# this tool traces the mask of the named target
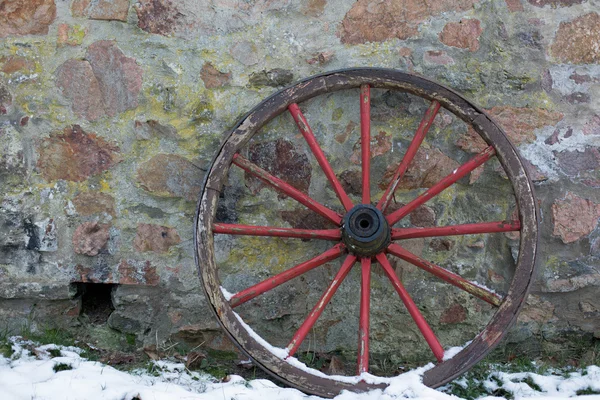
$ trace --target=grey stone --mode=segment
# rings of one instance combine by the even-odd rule
[[[291,71],[279,68],[273,69],[268,71],[264,70],[257,72],[251,74],[249,78],[249,85],[257,87],[265,86],[276,87],[284,86],[290,84],[293,80],[293,74]]]
[[[142,327],[141,323],[135,319],[126,317],[122,315],[119,312],[115,311],[110,314],[107,323],[109,327],[123,333],[134,334],[139,333]]]
[[[231,56],[237,61],[241,63],[246,66],[256,65],[259,61],[258,50],[255,44],[249,41],[245,40],[235,43],[237,44],[233,45],[230,51]]]

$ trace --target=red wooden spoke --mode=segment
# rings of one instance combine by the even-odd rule
[[[370,139],[370,87],[367,83],[360,86],[360,105],[361,127],[361,148],[362,170],[362,204],[371,204],[370,193]]]
[[[457,287],[495,306],[499,306],[502,302],[502,298],[496,294],[488,290],[469,281],[454,273],[421,258],[413,254],[397,244],[390,244],[387,249],[387,252],[404,260],[416,266]]]
[[[279,237],[290,238],[315,239],[330,240],[336,241],[341,239],[341,233],[339,229],[313,230],[303,229],[255,226],[233,224],[215,223],[213,227],[213,232],[220,234],[241,235]]]
[[[396,211],[386,216],[386,218],[390,226],[394,225],[396,223],[411,212],[456,182],[473,170],[491,158],[495,154],[495,150],[491,145],[483,151],[445,177],[426,191],[410,202]]]
[[[437,227],[396,228],[392,229],[392,240],[442,236],[463,235],[501,232],[520,231],[520,222],[518,221],[500,221],[481,223],[465,224]]]
[[[427,342],[437,360],[441,362],[443,358],[444,352],[443,348],[429,325],[424,318],[416,305],[406,290],[387,259],[386,255],[383,253],[379,253],[376,257],[377,260],[383,268],[385,273],[391,281],[394,287],[411,316]]]
[[[407,169],[417,152],[432,123],[440,108],[440,103],[434,100],[430,105],[423,118],[411,142],[388,187],[377,205],[377,208],[384,212],[389,204],[398,184],[404,175]]]
[[[332,248],[321,254],[307,261],[293,267],[274,276],[270,277],[259,283],[237,293],[230,298],[230,306],[233,308],[242,304],[270,290],[321,265],[340,257],[345,251],[345,247],[341,244],[337,244]]]
[[[296,103],[292,103],[288,108],[298,127],[301,132],[323,171],[330,182],[337,196],[346,210],[349,211],[353,206],[352,202],[342,187],[325,156],[325,155],[318,143],[305,117]]]
[[[331,221],[337,225],[341,224],[342,218],[339,214],[316,201],[293,187],[284,181],[272,175],[268,172],[238,154],[236,154],[233,159],[233,163],[261,180],[294,199],[305,206]]]
[[[358,375],[364,372],[368,372],[369,364],[369,331],[370,301],[371,266],[371,258],[361,258],[361,299],[360,306],[359,329],[358,363]]]
[[[287,347],[289,356],[293,356],[325,308],[349,272],[356,261],[356,256],[352,255],[348,255],[340,269],[319,301],[314,307],[309,315],[295,334]]]

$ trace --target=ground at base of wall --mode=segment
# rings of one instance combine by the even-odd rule
[[[163,362],[180,365],[182,373],[188,374],[190,379],[194,376],[209,376],[213,382],[228,382],[232,375],[244,380],[271,379],[268,374],[256,367],[239,353],[231,351],[220,351],[203,346],[189,347],[185,343],[169,342],[143,347],[136,347],[135,338],[112,330],[104,326],[88,326],[80,331],[81,335],[58,329],[47,329],[36,332],[23,328],[20,337],[0,333],[0,369],[3,364],[2,358],[13,360],[18,358],[18,352],[34,358],[47,357],[61,357],[61,349],[77,349],[78,357],[101,364],[129,373],[141,373],[160,378],[166,370]],[[556,344],[546,343],[540,347],[543,351],[529,354],[518,346],[508,344],[495,350],[466,374],[440,389],[443,392],[467,399],[474,399],[484,396],[493,396],[511,399],[516,395],[510,391],[519,386],[519,398],[524,390],[531,395],[540,395],[540,385],[530,374],[567,376],[578,371],[586,371],[589,366],[600,365],[600,340],[578,336],[565,343],[559,348]],[[330,374],[346,373],[341,370],[347,360],[342,353],[324,353],[306,352],[298,354],[298,358],[309,366]],[[401,367],[386,358],[371,359],[373,373],[377,375],[396,376],[417,367],[405,364]],[[600,388],[586,391],[582,394],[600,394]]]
[[[76,328],[65,329],[45,328],[32,330],[29,326],[25,326],[18,332],[10,331],[0,328],[0,355],[8,356],[12,354],[10,341],[15,339],[29,343],[39,345],[51,344],[69,347],[76,347],[82,350],[81,356],[88,360],[101,362],[120,370],[129,371],[140,369],[147,369],[152,370],[151,362],[160,359],[169,359],[185,363],[186,368],[203,372],[209,374],[218,379],[222,379],[231,374],[240,375],[249,379],[264,378],[268,376],[265,372],[256,367],[238,352],[210,348],[201,343],[195,346],[188,343],[169,340],[165,342],[146,346],[141,346],[135,335],[122,333],[112,329],[105,325],[86,324]]]
[[[120,371],[101,362],[90,360],[94,352],[77,347],[53,344],[44,345],[18,337],[11,337],[0,340],[0,391],[11,400],[27,399],[41,396],[48,399],[57,399],[65,395],[60,389],[68,385],[71,396],[86,398],[120,398],[130,400],[157,398],[168,400],[181,398],[198,399],[218,398],[229,399],[239,398],[268,400],[281,399],[291,400],[308,398],[297,390],[283,388],[268,380],[257,377],[244,378],[236,375],[229,375],[219,378],[203,372],[193,371],[185,366],[191,355],[181,360],[150,360],[145,366],[126,371]],[[417,369],[402,375],[386,389],[360,394],[346,393],[336,396],[338,400],[398,399],[403,398],[444,400],[457,399],[479,399],[492,396],[498,399],[532,398],[541,399],[559,396],[563,398],[585,396],[587,400],[600,396],[600,367],[593,365],[582,368],[568,367],[550,367],[543,363],[514,359],[509,363],[498,363],[484,362],[462,377],[437,390],[429,389],[420,382],[421,376]]]

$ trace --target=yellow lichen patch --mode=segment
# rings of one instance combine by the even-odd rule
[[[308,245],[304,243],[297,245],[282,239],[245,236],[240,236],[234,240],[234,246],[228,255],[226,261],[220,266],[228,272],[255,271],[265,271],[271,274],[279,273],[309,259],[313,254],[307,254]],[[316,250],[314,255],[318,255]]]
[[[84,39],[87,34],[87,28],[83,27],[80,25],[72,25],[72,26],[62,23],[64,24],[59,24],[57,34],[57,46],[61,47],[66,45],[71,46],[76,46],[82,44]]]
[[[87,33],[87,29],[84,27],[80,25],[74,25],[70,31],[69,32],[68,36],[69,40],[78,45],[82,43],[84,38],[85,37]]]
[[[333,110],[332,115],[332,117],[331,117],[333,121],[337,121],[340,120],[343,114],[343,108],[340,107]]]
[[[100,191],[103,192],[109,192],[111,188],[109,183],[107,179],[104,178],[99,181],[100,187]],[[109,174],[104,174],[107,175]]]
[[[464,197],[464,193],[459,193],[457,188],[455,186],[451,186],[446,189],[436,196],[437,201],[441,201],[445,203],[450,204],[459,196]]]
[[[556,111],[556,106],[554,102],[551,98],[546,91],[539,91],[539,92],[528,94],[526,94],[523,96],[526,101],[528,107],[533,108],[540,108],[545,109],[551,112]]]
[[[176,113],[173,111],[169,111],[165,110],[164,106],[164,102],[159,99],[159,98],[149,91],[145,93],[146,100],[148,103],[146,110],[148,114],[153,116],[154,119],[170,119],[175,117]]]
[[[75,193],[80,192],[84,192],[89,191],[89,182],[87,181],[73,182],[75,181],[67,181],[67,187],[69,195],[71,198]]]

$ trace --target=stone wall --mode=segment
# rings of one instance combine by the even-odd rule
[[[358,66],[389,67],[426,76],[456,89],[488,111],[502,125],[529,165],[542,213],[538,275],[531,296],[509,341],[539,345],[572,334],[600,337],[600,228],[600,2],[596,0],[408,0],[404,1],[292,0],[97,0],[0,0],[0,329],[28,324],[34,329],[51,325],[87,327],[82,302],[86,282],[107,285],[113,310],[106,324],[116,331],[135,335],[141,344],[170,338],[227,348],[201,292],[193,256],[193,218],[202,177],[225,132],[238,118],[271,93],[295,80],[329,70]],[[510,185],[493,167],[422,210],[408,222],[418,227],[452,221],[478,222],[492,217],[510,219],[515,203],[507,200],[492,208],[496,195],[510,193]],[[502,286],[517,237],[501,234],[494,239],[476,238],[408,243],[411,250],[440,263],[457,262],[467,276]],[[448,344],[463,344],[489,316],[491,310],[434,282],[422,288],[423,276],[398,261],[395,266],[427,310],[426,316]],[[348,191],[360,193],[357,181],[359,115],[350,95],[306,105],[310,118],[326,117],[316,130]],[[392,93],[374,94],[374,172],[384,181],[386,171],[407,144],[427,105],[423,101]],[[294,245],[254,240],[220,239],[225,284],[237,290],[306,256],[305,243]],[[400,190],[399,203],[430,184],[478,150],[478,144],[451,114],[439,114],[431,138],[420,155],[418,172]],[[311,156],[286,120],[274,123],[248,151],[254,160],[273,170],[291,170],[301,189],[322,193],[326,202],[332,198]],[[337,267],[333,263],[297,285],[268,297],[246,311],[259,331],[276,342],[289,336]],[[307,222],[303,209],[238,173],[227,188],[220,218],[232,221],[266,221],[270,216],[289,227]],[[355,288],[343,288],[315,339],[313,348],[331,350],[353,345],[356,320]],[[387,332],[411,324],[400,305],[379,305],[374,331]],[[388,339],[421,342],[409,328]],[[393,296],[381,278],[376,284],[379,295]],[[272,204],[282,204],[279,216],[269,215]],[[439,288],[442,300],[430,300],[432,288]],[[390,344],[384,340],[377,352],[386,353]],[[460,210],[448,215],[451,205]]]

